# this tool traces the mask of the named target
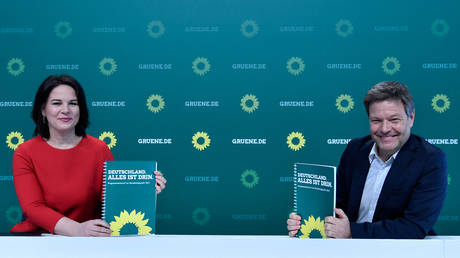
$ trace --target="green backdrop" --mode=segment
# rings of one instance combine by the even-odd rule
[[[348,139],[368,135],[368,123],[362,100],[367,90],[379,81],[396,80],[408,85],[415,101],[416,117],[413,132],[428,139],[446,152],[449,164],[449,189],[443,211],[436,225],[437,233],[449,235],[460,234],[459,182],[459,126],[457,102],[459,98],[459,22],[460,4],[456,1],[324,1],[314,0],[280,1],[152,1],[21,1],[2,1],[0,5],[0,106],[2,143],[0,147],[0,231],[7,232],[21,217],[12,180],[11,161],[14,150],[20,142],[31,138],[34,126],[30,114],[34,93],[43,79],[52,74],[69,74],[77,78],[85,89],[90,110],[89,134],[106,140],[117,160],[156,160],[168,181],[167,188],[158,198],[157,234],[287,234],[284,224],[293,204],[292,179],[294,161],[337,165]]]

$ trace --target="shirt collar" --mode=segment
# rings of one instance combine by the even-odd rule
[[[372,161],[376,158],[378,158],[381,162],[386,164],[389,163],[391,164],[396,158],[396,157],[399,152],[399,150],[396,152],[385,162],[377,155],[377,147],[375,143],[374,143],[372,148],[369,154],[369,162],[372,163]]]

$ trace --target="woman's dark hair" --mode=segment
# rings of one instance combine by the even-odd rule
[[[39,135],[48,140],[50,136],[48,124],[46,120],[42,114],[42,110],[46,104],[49,96],[52,90],[56,87],[60,85],[65,85],[69,86],[74,89],[77,98],[80,114],[79,120],[75,128],[75,134],[78,136],[85,136],[86,132],[85,131],[89,124],[89,115],[85,95],[83,89],[76,79],[68,75],[52,75],[45,79],[37,90],[34,101],[33,108],[31,115],[36,125],[34,132],[34,136]]]

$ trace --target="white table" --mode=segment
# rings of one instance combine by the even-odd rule
[[[400,257],[429,258],[460,258],[460,237],[438,237],[421,240],[370,240],[348,239],[344,240],[326,239],[298,239],[285,236],[242,236],[178,235],[157,235],[155,236],[127,237],[112,237],[102,238],[47,236],[35,237],[0,237],[0,257],[5,258],[23,257],[64,258],[68,257],[129,258],[158,257],[284,257],[304,257],[325,258],[329,257],[352,258],[396,258]]]

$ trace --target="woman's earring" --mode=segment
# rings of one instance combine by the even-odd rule
[[[43,123],[46,124],[47,122],[46,117],[44,116],[42,116],[43,120]]]

